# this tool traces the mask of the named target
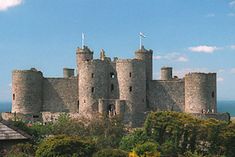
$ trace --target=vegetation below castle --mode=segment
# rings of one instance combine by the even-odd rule
[[[218,156],[235,157],[235,123],[220,121],[214,119],[202,120],[185,113],[171,112],[153,112],[148,115],[142,128],[134,129],[126,128],[118,117],[114,117],[110,119],[104,117],[93,119],[89,121],[84,119],[83,121],[73,120],[66,114],[61,115],[56,123],[44,125],[37,123],[31,125],[26,124],[21,121],[11,122],[16,126],[22,129],[34,137],[31,144],[19,144],[13,147],[7,156],[21,156],[52,157],[57,156],[62,157],[66,156],[77,157],[106,157],[110,156],[117,157],[123,157],[127,156],[134,157],[153,157],[161,156],[182,157],[184,156],[189,157]]]

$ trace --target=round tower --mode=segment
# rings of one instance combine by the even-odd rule
[[[119,85],[120,100],[126,100],[128,111],[127,111],[129,115],[130,121],[134,125],[136,125],[142,117],[146,109],[146,70],[144,61],[142,60],[135,59],[131,60],[125,59],[127,60],[118,60],[116,61],[116,65],[117,77]]]
[[[143,45],[141,48],[142,49],[137,50],[135,53],[135,57],[136,59],[143,60],[146,65],[145,68],[146,68],[145,72],[146,70],[146,80],[148,81],[152,80],[152,58],[153,52],[150,48],[150,50],[146,50]]]
[[[32,69],[30,70],[14,70],[12,74],[12,113],[20,113],[27,114],[40,113],[42,109],[42,90],[43,76],[41,72],[36,70],[37,69]]]
[[[172,67],[162,67],[161,70],[161,80],[171,80],[172,78]]]
[[[74,69],[64,68],[63,69],[63,74],[64,78],[74,77]]]
[[[80,67],[81,63],[85,61],[89,61],[93,59],[93,51],[90,50],[87,46],[83,46],[83,48],[77,48],[76,55],[77,69],[78,75],[81,68]]]
[[[90,61],[86,61],[80,64],[79,85],[79,92],[79,113],[86,115],[90,115],[95,112],[98,112],[98,99],[107,99],[108,97],[108,81],[107,64],[105,61],[97,60],[92,60]]]
[[[150,95],[149,91],[150,87],[148,86],[150,86],[150,82],[152,79],[152,73],[153,75],[152,66],[152,58],[153,52],[150,48],[150,50],[146,50],[142,44],[141,49],[138,49],[135,53],[135,58],[139,60],[142,60],[143,61],[145,65],[146,79],[146,92],[147,90],[146,97],[146,102],[145,102],[148,108],[150,106],[149,101],[149,95]]]
[[[185,112],[192,113],[213,113],[217,112],[216,101],[216,74],[214,73],[208,73],[210,74],[202,73],[190,73],[185,76]]]

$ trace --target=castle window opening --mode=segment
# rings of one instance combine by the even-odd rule
[[[84,100],[84,103],[86,103],[86,100]]]
[[[130,71],[129,76],[130,77],[132,77],[132,73]]]
[[[114,84],[111,84],[111,91],[114,91]]]
[[[212,93],[212,98],[216,97],[215,96],[214,90]]]
[[[91,77],[94,78],[94,73],[93,74],[92,72]]]
[[[39,118],[39,115],[33,115],[33,118]]]
[[[111,116],[112,116],[116,115],[115,108],[114,104],[109,104],[107,110],[108,108],[108,115]]]
[[[79,111],[79,99],[77,102],[77,108]]]
[[[92,93],[94,93],[94,87],[92,87],[91,90]]]
[[[112,72],[111,71],[110,76],[111,78],[115,78],[115,74]]]
[[[13,100],[15,100],[15,94],[13,94]]]
[[[129,87],[129,92],[132,92],[132,86]]]

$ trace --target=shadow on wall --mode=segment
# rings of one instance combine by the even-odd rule
[[[184,85],[183,81],[162,81],[154,80],[156,81],[152,81],[150,87],[150,107],[154,109],[154,110],[158,110],[177,111],[184,111],[184,96],[185,98],[184,89]]]
[[[43,82],[43,111],[52,112],[78,112],[78,108],[79,108],[77,100],[77,79],[71,80],[73,79],[57,78],[45,78]]]

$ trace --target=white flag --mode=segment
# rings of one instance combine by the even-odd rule
[[[141,32],[140,31],[139,35],[144,38],[146,38],[146,36]]]

